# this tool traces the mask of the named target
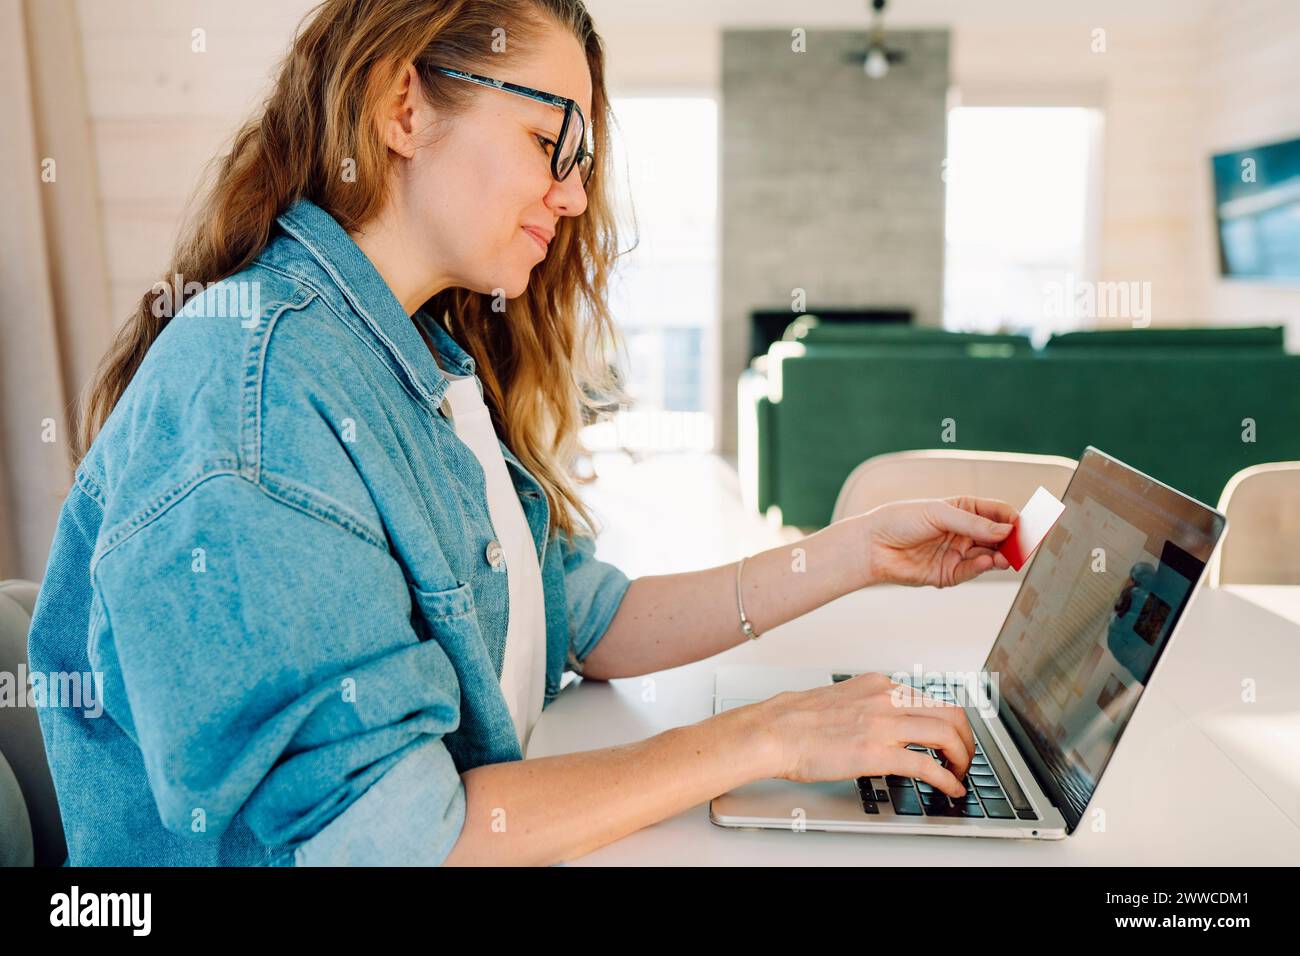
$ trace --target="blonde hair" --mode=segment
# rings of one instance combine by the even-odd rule
[[[597,168],[588,186],[586,211],[579,217],[560,217],[547,257],[533,270],[526,292],[509,302],[504,313],[492,311],[492,296],[455,287],[437,294],[424,306],[475,360],[493,422],[506,444],[541,484],[550,503],[551,529],[576,534],[579,517],[593,536],[596,524],[576,493],[573,465],[583,449],[577,432],[598,410],[627,400],[608,361],[622,342],[607,306],[607,283],[619,250],[610,184],[609,111],[602,43],[581,0],[325,0],[304,19],[261,113],[243,126],[220,163],[199,212],[188,225],[160,284],[151,288],[117,336],[87,392],[76,431],[74,460],[80,462],[175,308],[155,315],[155,298],[170,293],[167,276],[182,275],[186,284],[216,282],[247,267],[268,242],[277,216],[297,199],[307,197],[333,216],[345,230],[355,231],[377,214],[387,199],[389,157],[375,120],[381,99],[407,63],[414,63],[426,95],[439,111],[452,117],[464,111],[476,89],[435,72],[436,65],[483,73],[507,55],[489,49],[496,30],[505,29],[511,57],[535,42],[549,22],[570,30],[584,49],[592,81],[591,135]],[[350,158],[357,173],[346,182],[335,172]]]

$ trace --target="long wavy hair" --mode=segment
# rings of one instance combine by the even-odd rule
[[[155,298],[172,294],[169,277],[180,274],[185,284],[217,282],[247,267],[269,241],[276,217],[302,196],[330,213],[346,231],[358,230],[380,211],[388,197],[389,157],[376,120],[381,101],[407,63],[414,63],[428,100],[445,116],[461,115],[479,90],[434,71],[435,64],[482,73],[529,48],[550,22],[571,30],[585,51],[593,85],[591,132],[597,168],[589,184],[586,211],[579,217],[560,217],[548,256],[535,268],[524,294],[508,302],[504,313],[492,311],[492,296],[454,287],[439,293],[424,306],[475,360],[493,422],[505,442],[543,486],[550,504],[551,528],[577,534],[579,517],[594,537],[596,524],[576,493],[580,427],[602,409],[627,400],[609,358],[624,343],[609,315],[606,286],[619,251],[612,195],[609,125],[613,120],[605,87],[603,45],[581,0],[325,0],[303,19],[262,111],[238,131],[229,152],[218,161],[198,213],[189,219],[161,283],[150,289],[116,337],[81,405],[73,457],[79,463],[182,299],[156,316]],[[504,29],[508,52],[492,52],[492,41]],[[346,160],[355,162],[355,178],[337,175]]]

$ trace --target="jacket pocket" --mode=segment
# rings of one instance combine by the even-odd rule
[[[500,688],[499,679],[481,631],[475,602],[470,585],[462,583],[453,588],[431,591],[412,587],[413,602],[418,620],[416,626],[420,640],[435,640],[446,653],[455,671],[460,691],[460,728],[443,740],[461,771],[485,763],[521,757],[512,719]]]
[[[465,582],[452,588],[428,591],[412,586],[413,622],[420,641],[433,640],[442,646],[456,671],[463,693],[473,698],[479,694],[486,678],[496,676],[480,627],[479,615],[471,587]]]
[[[476,610],[472,589],[468,583],[460,583],[455,587],[433,591],[428,591],[412,586],[412,592],[421,614],[430,622],[438,620],[451,619],[473,614]]]

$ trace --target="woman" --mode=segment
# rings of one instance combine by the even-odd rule
[[[616,245],[609,204],[608,109],[601,42],[579,0],[328,0],[301,29],[262,113],[239,133],[186,240],[121,335],[88,397],[78,471],[60,520],[31,635],[31,669],[102,676],[103,716],[50,705],[40,712],[73,864],[551,863],[573,857],[755,778],[823,780],[889,773],[914,775],[955,796],[974,747],[971,730],[957,707],[895,706],[889,680],[876,674],[746,707],[624,747],[524,761],[527,734],[568,668],[599,680],[652,672],[708,657],[747,639],[737,611],[737,579],[750,625],[760,633],[854,589],[882,581],[946,587],[1007,563],[993,552],[1016,516],[1005,503],[967,498],[896,503],[835,523],[803,540],[807,573],[792,573],[785,548],[762,552],[737,565],[632,580],[592,555],[595,530],[569,474],[583,409],[613,388],[599,364],[614,333],[603,299]],[[947,766],[904,746],[915,741],[942,750]]]

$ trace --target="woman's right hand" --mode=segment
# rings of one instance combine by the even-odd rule
[[[879,673],[865,673],[840,682],[803,691],[787,691],[751,706],[760,712],[759,723],[774,739],[777,777],[800,782],[853,779],[857,777],[895,775],[916,778],[955,798],[964,795],[963,780],[974,753],[975,737],[962,707],[937,700]],[[909,743],[930,747],[944,755],[943,763],[924,753],[906,748]]]

